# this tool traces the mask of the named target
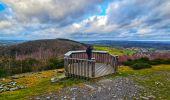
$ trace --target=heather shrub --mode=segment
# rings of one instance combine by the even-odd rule
[[[151,68],[152,66],[150,64],[146,63],[137,63],[130,66],[130,67],[136,70],[147,68]]]

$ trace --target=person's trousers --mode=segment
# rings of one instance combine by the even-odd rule
[[[92,56],[92,54],[87,54],[88,58],[88,60],[91,60]]]

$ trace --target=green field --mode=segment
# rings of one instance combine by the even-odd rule
[[[124,49],[120,48],[116,48],[104,46],[100,46],[96,45],[94,47],[95,50],[107,51],[112,54],[115,55],[132,55],[136,53],[136,51],[134,50]]]

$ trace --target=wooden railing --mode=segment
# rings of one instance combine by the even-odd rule
[[[102,63],[109,64],[114,67],[114,70],[117,71],[118,61],[118,56],[114,56],[105,51],[93,51],[92,56],[92,60],[88,60],[87,58],[87,54],[86,54],[85,50],[80,50],[82,51],[71,51],[65,54],[64,60],[65,68],[65,75],[68,77],[86,78],[91,78],[95,77],[95,63]]]

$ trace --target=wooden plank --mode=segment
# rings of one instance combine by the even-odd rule
[[[80,78],[80,60],[78,60],[78,78]]]
[[[80,60],[81,64],[81,78],[83,75],[83,68],[84,70],[83,66],[83,62],[84,61]]]
[[[65,76],[68,77],[68,58],[64,58],[64,62],[65,72]]]
[[[77,64],[76,63],[76,59],[74,59],[74,77],[76,77],[76,68]]]
[[[92,62],[92,77],[95,77],[95,62]]]
[[[71,73],[72,68],[71,70],[72,65],[72,61],[73,60],[69,59],[70,66],[69,67],[69,77],[71,77],[71,76],[72,71]]]
[[[75,70],[74,63],[74,59],[72,59],[72,77],[74,77]]]
[[[89,79],[89,67],[91,63],[90,61],[87,61],[87,76]]]
[[[86,77],[86,71],[87,61],[84,61],[84,77]]]

